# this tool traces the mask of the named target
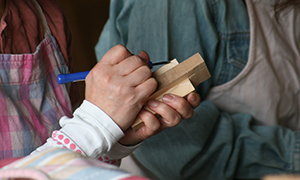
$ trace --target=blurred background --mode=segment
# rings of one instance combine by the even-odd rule
[[[108,18],[109,12],[109,0],[58,0],[58,1],[68,20],[71,29],[73,40],[73,58],[74,62],[73,64],[75,72],[78,72],[90,70],[97,62],[96,57],[94,51],[94,47],[97,42],[101,32]],[[84,90],[85,86],[84,82],[77,82],[79,87],[81,96],[84,97]]]

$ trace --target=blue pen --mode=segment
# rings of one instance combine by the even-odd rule
[[[57,77],[58,83],[60,84],[64,84],[66,83],[80,81],[85,80],[86,77],[90,71],[85,71],[83,72],[74,73],[66,74],[59,74]],[[169,61],[165,61],[156,63],[152,63],[151,61],[147,61],[147,62],[149,65],[149,66],[151,70],[153,66],[156,65],[166,64],[170,62]]]
[[[58,82],[59,84],[63,84],[71,82],[81,81],[84,80],[90,71],[86,71],[82,72],[75,73],[65,74],[59,74],[57,77]]]

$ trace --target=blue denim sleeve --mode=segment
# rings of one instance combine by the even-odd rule
[[[206,61],[206,63],[212,74],[214,72],[216,60],[219,53],[217,52],[219,40],[218,33],[214,25],[214,21],[212,17],[210,4],[205,1],[199,1],[189,0],[184,2],[182,7],[181,1],[155,0],[148,1],[128,0],[111,0],[110,9],[110,15],[108,20],[95,47],[96,56],[99,61],[108,50],[115,45],[120,44],[124,45],[134,54],[138,54],[141,50],[145,50],[149,55],[152,62],[156,62],[168,60],[175,58],[180,62],[199,52]],[[200,85],[197,89],[199,93],[205,94],[211,85],[211,79]]]
[[[121,45],[127,46],[127,40],[129,25],[128,25],[131,15],[130,15],[136,1],[132,0],[111,0],[110,3],[109,19],[107,21],[103,29],[97,44],[96,43],[95,49],[96,57],[99,62],[106,52],[114,46],[118,44],[123,44]]]
[[[247,62],[249,42],[250,37],[249,32],[249,23],[247,11],[244,1],[238,0],[223,0],[219,1],[211,0],[188,0],[182,1],[176,0],[172,1],[166,0],[153,0],[149,1],[129,0],[111,0],[110,9],[110,16],[102,32],[95,49],[98,62],[108,50],[115,45],[120,44],[124,45],[134,54],[138,54],[141,50],[145,50],[150,56],[152,62],[156,62],[168,60],[175,58],[180,62],[188,58],[196,53],[200,53],[207,65],[212,77],[197,87],[197,92],[204,98],[210,87],[225,83],[234,78],[243,68]]]
[[[194,118],[185,120],[179,125],[173,128],[168,129],[161,133],[145,141],[142,146],[137,149],[134,154],[141,164],[161,180],[203,179],[208,180],[255,179],[259,179],[265,175],[283,173],[299,172],[299,134],[279,126],[251,126],[251,116],[246,114],[236,114],[232,115],[220,112],[211,102],[205,101],[196,109]]]

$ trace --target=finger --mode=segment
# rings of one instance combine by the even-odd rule
[[[127,61],[123,63],[122,61],[120,64],[120,74],[125,75],[127,75],[138,68],[143,65],[145,65],[149,66],[147,62],[148,61],[150,61],[150,58],[147,52],[143,51],[141,51],[138,56],[135,56],[129,57]]]
[[[131,87],[132,86],[137,86],[141,84],[147,80],[147,79],[151,78],[152,74],[151,70],[147,67],[146,66],[142,66],[140,67],[133,72],[124,77],[129,82],[130,82]]]
[[[143,66],[148,68],[150,72],[150,70],[149,67],[145,60],[144,60],[140,57],[136,55],[134,55],[127,58],[121,62],[117,65],[118,71],[119,74],[124,76],[128,75],[139,68]]]
[[[168,105],[162,102],[155,100],[149,100],[147,104],[150,109],[161,116],[159,119],[163,127],[171,127],[175,126],[180,123],[180,122],[182,118],[180,114],[174,109]]]
[[[187,97],[187,101],[189,102],[193,109],[194,109],[199,106],[200,102],[201,102],[201,98],[199,94],[194,92],[190,93]]]
[[[139,92],[139,95],[138,95],[141,99],[145,99],[145,102],[147,98],[156,90],[157,86],[157,81],[152,77],[148,79],[141,84],[137,86],[136,87],[136,92]]]
[[[150,61],[150,58],[147,52],[143,51],[142,50],[139,54],[139,58],[140,57],[146,61]]]
[[[117,45],[113,47],[103,56],[103,58],[99,61],[102,63],[106,64],[115,65],[121,62],[125,59],[133,55],[131,53],[125,46],[121,45]]]
[[[131,128],[127,129],[124,133],[125,133],[125,136],[119,140],[120,143],[126,145],[134,145],[142,141],[147,139],[151,136],[158,133],[160,130],[161,125],[159,121],[155,116],[154,114],[146,110],[142,109],[139,114],[139,118],[143,121],[144,125],[144,126],[135,131]]]
[[[193,113],[194,113],[193,108],[186,99],[183,98],[172,94],[167,94],[162,97],[164,103],[165,103],[177,111],[181,115],[183,119],[187,119],[191,117],[192,117]]]
[[[156,133],[160,128],[161,124],[154,114],[153,113],[146,110],[142,109],[139,114],[140,119],[143,121],[144,125],[143,127],[137,130],[137,133],[139,133],[142,139],[143,140],[144,140]]]

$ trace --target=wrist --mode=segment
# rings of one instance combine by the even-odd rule
[[[135,139],[126,138],[126,136],[122,138],[118,141],[121,145],[126,146],[136,146],[136,145],[141,143],[142,142],[144,141],[142,140],[137,140],[139,139],[133,140]]]

